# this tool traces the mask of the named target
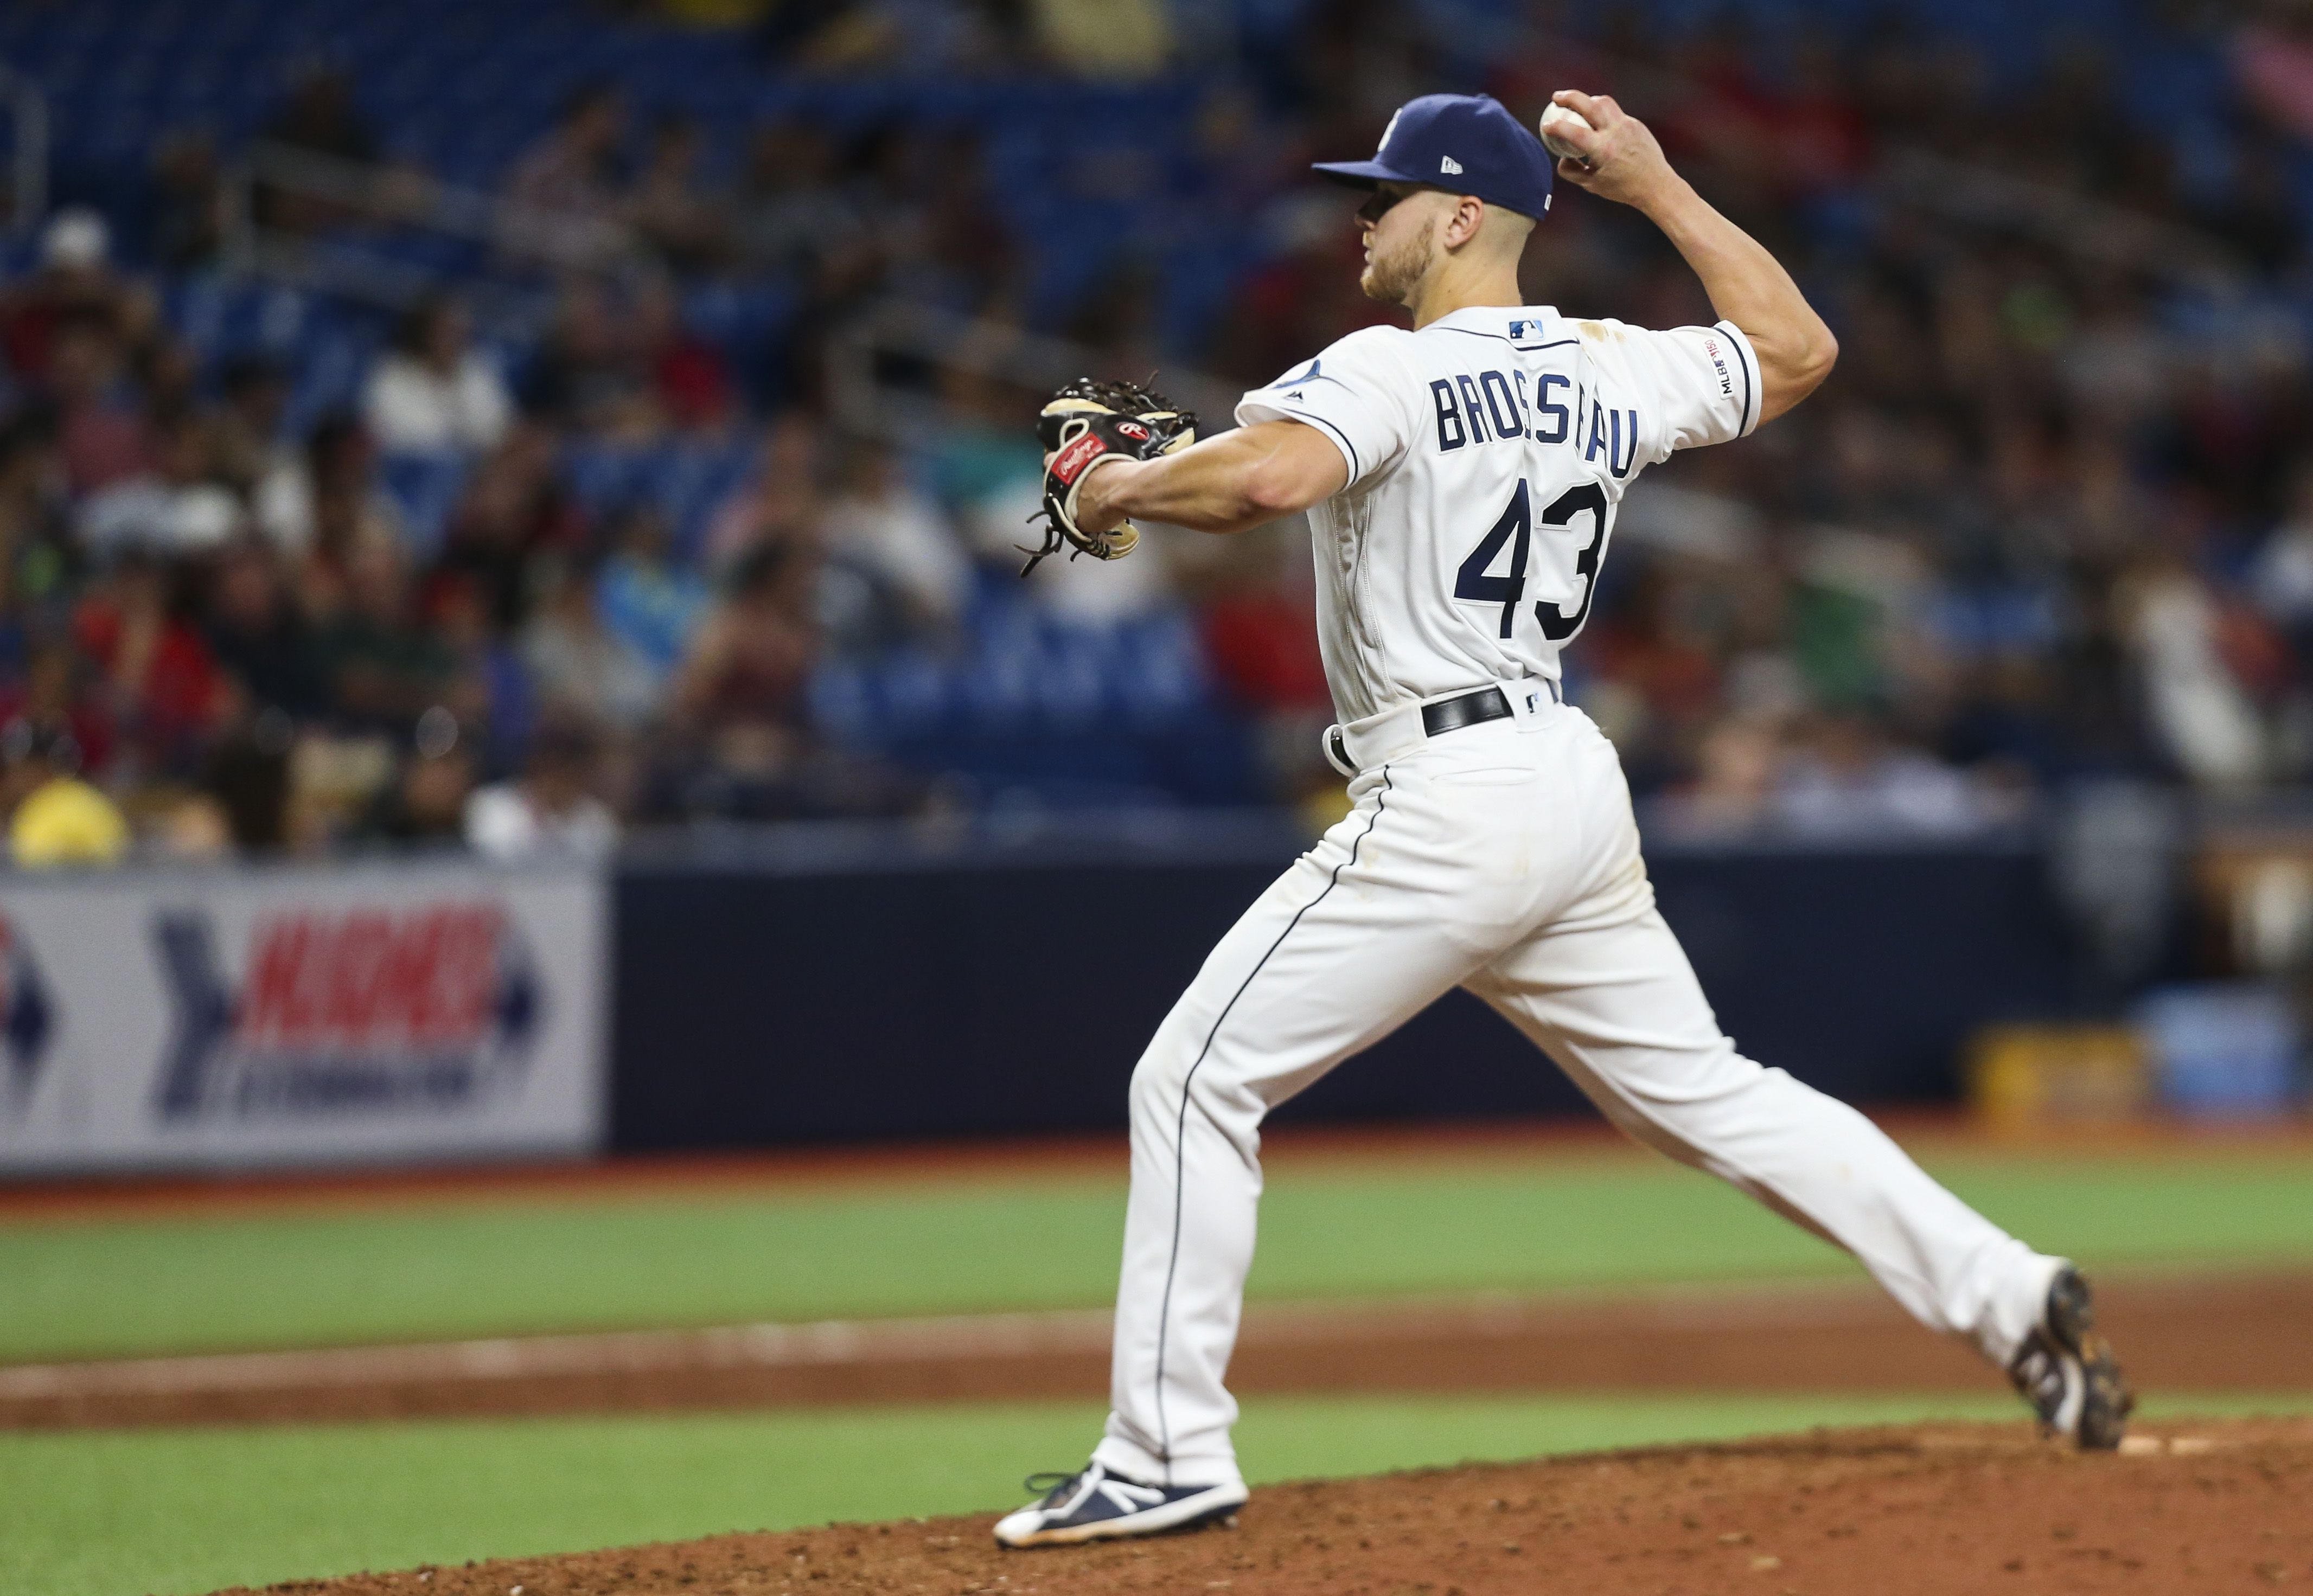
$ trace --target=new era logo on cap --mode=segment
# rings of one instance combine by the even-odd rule
[[[1441,157],[1439,171],[1441,174],[1456,175],[1461,174],[1464,169],[1460,162],[1449,156]]]

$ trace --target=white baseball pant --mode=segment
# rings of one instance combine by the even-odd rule
[[[1579,711],[1518,690],[1516,715],[1438,736],[1368,734],[1354,782],[1351,811],[1260,898],[1218,945],[1146,1048],[1130,1084],[1131,1182],[1113,1345],[1112,1415],[1094,1457],[1114,1472],[1155,1484],[1214,1484],[1238,1478],[1229,1433],[1237,1409],[1223,1381],[1237,1331],[1262,1181],[1257,1149],[1264,1114],[1460,984],[1482,997],[1543,1048],[1614,1123],[1640,1141],[1718,1176],[1848,1250],[1913,1316],[1933,1329],[1966,1337],[2002,1366],[2035,1325],[2060,1260],[2034,1253],[1942,1188],[1860,1113],[1739,1053],[1723,1034],[1675,938],[1654,906],[1626,785],[1613,746]]]

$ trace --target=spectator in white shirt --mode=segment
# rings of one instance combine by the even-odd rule
[[[903,632],[937,634],[953,627],[968,600],[972,576],[971,560],[937,504],[910,482],[899,460],[882,443],[859,440],[846,452],[841,489],[827,504],[821,522],[830,566],[827,575],[831,594],[840,596],[844,578],[871,591],[874,600],[895,601]],[[829,602],[839,614],[831,619],[840,633],[852,630],[840,617],[854,606],[834,595]],[[870,595],[864,592],[857,602],[869,603]]]
[[[564,568],[521,636],[520,652],[542,699],[559,716],[592,727],[622,734],[641,732],[660,706],[660,671],[602,623],[593,575],[582,568]]]
[[[452,298],[432,297],[415,307],[404,320],[392,349],[373,369],[365,388],[364,410],[369,432],[381,450],[389,454],[473,453],[488,450],[503,439],[514,409],[509,391],[491,360],[470,346],[471,325],[462,306]]]
[[[464,829],[469,846],[486,857],[501,860],[552,858],[590,860],[604,858],[616,847],[619,828],[613,811],[593,793],[596,752],[592,739],[577,728],[549,725],[536,735],[522,777],[481,787],[468,796],[464,811]]]

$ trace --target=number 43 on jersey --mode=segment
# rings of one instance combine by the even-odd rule
[[[1521,478],[1502,513],[1459,567],[1454,596],[1458,600],[1500,604],[1499,637],[1509,639],[1525,590],[1534,525],[1528,482]],[[1561,644],[1580,629],[1587,617],[1596,588],[1596,574],[1609,522],[1609,509],[1604,488],[1596,482],[1583,482],[1561,494],[1541,513],[1540,522],[1546,529],[1570,530],[1576,518],[1587,513],[1591,516],[1589,536],[1578,557],[1575,574],[1583,585],[1579,605],[1570,616],[1557,606],[1537,601],[1533,609],[1546,639]],[[1502,575],[1488,574],[1507,542],[1511,546],[1508,573]]]

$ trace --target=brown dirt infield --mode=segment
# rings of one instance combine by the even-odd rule
[[[948,1319],[772,1325],[0,1368],[0,1429],[936,1400],[1100,1398],[1106,1390],[1109,1315],[1095,1311]],[[1349,1303],[1257,1304],[1249,1311],[1231,1379],[1238,1392],[1559,1390],[1998,1391],[2001,1382],[1968,1349],[1926,1335],[1868,1285],[1825,1285]],[[2099,1287],[2100,1314],[2138,1387],[2167,1392],[2313,1390],[2313,1276],[2107,1279]]]
[[[321,1596],[809,1596],[822,1592],[1069,1593],[1229,1592],[1237,1596],[1487,1596],[1561,1591],[1587,1596],[1979,1596],[1983,1593],[2250,1592],[2313,1583],[2313,1420],[2262,1420],[2148,1426],[2129,1454],[2084,1456],[2031,1437],[2025,1425],[1939,1425],[1831,1432],[1725,1445],[1675,1447],[1257,1489],[1236,1528],[1141,1542],[1007,1554],[991,1545],[990,1515],[720,1537],[695,1542],[295,1583],[270,1589]]]

